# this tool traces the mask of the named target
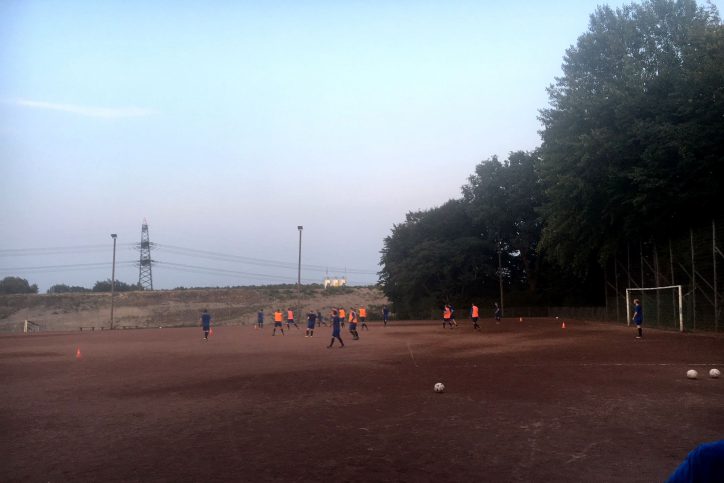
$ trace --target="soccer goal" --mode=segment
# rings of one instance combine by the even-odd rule
[[[41,327],[40,325],[34,322],[29,320],[25,320],[23,326],[23,331],[24,333],[35,332],[39,332]]]
[[[673,329],[677,329],[682,332],[684,331],[683,310],[683,294],[681,285],[675,285],[671,286],[642,288],[626,288],[626,304],[628,312],[627,319],[627,325],[631,325],[631,316],[633,300],[638,298],[642,305],[644,325]]]

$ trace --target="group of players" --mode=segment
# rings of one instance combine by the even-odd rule
[[[359,309],[351,308],[346,312],[344,308],[333,308],[329,315],[330,323],[332,327],[332,338],[329,347],[333,346],[336,338],[343,348],[344,344],[341,338],[341,330],[347,321],[349,325],[348,329],[354,340],[359,340],[358,323],[361,329],[369,330],[367,323],[367,309],[362,305]],[[284,318],[282,309],[278,309],[273,313],[274,321],[272,336],[276,335],[277,330],[285,336],[283,325],[286,324],[288,332],[292,326],[299,330],[293,309],[289,307],[286,311],[286,318]],[[307,325],[304,337],[313,337],[315,328],[322,326],[328,326],[320,310],[312,310],[307,313]],[[201,323],[204,334],[203,340],[208,341],[212,317],[205,308],[201,316]],[[265,316],[263,307],[257,313],[257,320],[256,329],[263,329]],[[382,310],[382,320],[385,328],[389,322],[390,312],[386,305]]]
[[[458,324],[455,318],[455,310],[450,304],[446,304],[443,309],[443,322],[442,324],[443,328],[449,327],[451,329],[458,327]],[[479,307],[473,303],[470,309],[470,317],[473,323],[473,330],[480,330],[480,325],[478,324],[479,316]],[[497,324],[501,319],[502,313],[501,308],[496,301],[494,304],[494,316]]]

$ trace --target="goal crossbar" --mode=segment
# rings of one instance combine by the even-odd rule
[[[636,287],[626,289],[626,304],[627,308],[631,307],[630,292],[647,291],[653,291],[667,289],[676,289],[678,293],[678,308],[679,330],[680,332],[684,332],[683,314],[683,294],[681,285],[669,285],[671,286],[651,287],[638,288]],[[630,326],[631,320],[627,315],[627,325]]]

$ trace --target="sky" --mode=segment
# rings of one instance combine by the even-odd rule
[[[296,283],[299,251],[298,225],[302,225],[301,281],[308,283],[343,275],[353,285],[375,284],[383,241],[408,212],[429,209],[457,197],[478,163],[494,155],[505,158],[510,151],[534,149],[540,144],[538,110],[548,105],[546,89],[560,74],[564,53],[584,33],[599,1],[352,1],[64,1],[11,0],[0,2],[0,275],[21,277],[45,290],[57,283],[90,287],[97,281],[111,278],[113,233],[118,234],[116,280],[137,283],[141,224],[147,219],[152,248],[154,288]]]

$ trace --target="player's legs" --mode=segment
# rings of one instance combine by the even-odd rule
[[[643,337],[642,330],[642,325],[643,324],[640,323],[636,324],[638,335],[637,334],[636,338],[639,339]]]

